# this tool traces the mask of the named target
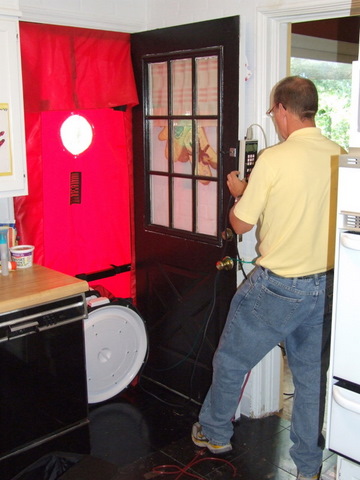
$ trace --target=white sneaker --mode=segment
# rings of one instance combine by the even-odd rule
[[[208,448],[208,450],[214,454],[219,454],[227,452],[232,450],[232,445],[229,443],[224,445],[220,445],[212,444],[205,436],[202,432],[202,428],[200,423],[196,422],[192,428],[192,440],[194,444],[200,447],[204,447]]]
[[[305,476],[299,473],[298,474],[296,478],[296,480],[319,480],[321,479],[320,475],[320,471],[319,473],[311,477]]]

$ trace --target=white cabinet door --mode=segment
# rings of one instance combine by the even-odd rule
[[[360,385],[360,369],[356,367],[359,356],[359,345],[360,333],[359,312],[358,308],[360,285],[360,233],[348,231],[340,233],[338,250],[337,287],[336,293],[337,299],[334,314],[336,319],[334,323],[333,353],[333,376]],[[357,168],[358,178],[360,181],[360,170]]]
[[[341,384],[334,383],[332,387],[332,395],[330,401],[330,409],[329,422],[327,426],[328,444],[328,448],[340,455],[343,455],[356,462],[360,462],[359,442],[360,420],[360,394],[354,391],[342,387]]]
[[[15,17],[0,16],[0,39],[1,51],[0,74],[0,197],[10,197],[27,194],[27,181],[24,124],[24,116],[22,86],[21,65],[19,39],[18,19]]]
[[[352,462],[344,458],[340,457],[338,457],[337,468],[337,479],[340,480],[360,480],[360,465]]]

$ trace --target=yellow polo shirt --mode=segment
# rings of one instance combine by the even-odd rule
[[[319,128],[312,127],[300,129],[292,133],[286,141],[265,150],[258,159],[250,177],[248,185],[241,200],[235,205],[234,213],[240,219],[250,224],[259,224],[258,234],[259,242],[258,248],[260,255],[256,263],[282,276],[289,277],[308,275],[325,271],[333,268],[334,260],[338,158],[344,151],[339,145],[323,136]]]

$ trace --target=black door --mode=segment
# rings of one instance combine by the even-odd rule
[[[213,356],[223,327],[230,301],[236,287],[236,237],[227,238],[228,212],[232,202],[226,186],[226,174],[237,167],[239,60],[239,16],[145,32],[132,35],[132,50],[135,74],[141,104],[134,109],[134,162],[135,240],[137,305],[145,320],[149,335],[149,356],[144,375],[186,397],[201,403],[211,382]],[[216,264],[228,255],[235,266],[231,269],[222,269]]]

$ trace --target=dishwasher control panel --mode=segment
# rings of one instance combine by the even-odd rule
[[[56,327],[79,320],[87,318],[87,307],[84,293],[71,296],[55,301],[45,303],[0,314],[0,342],[9,340],[32,333],[40,332],[47,329]]]

